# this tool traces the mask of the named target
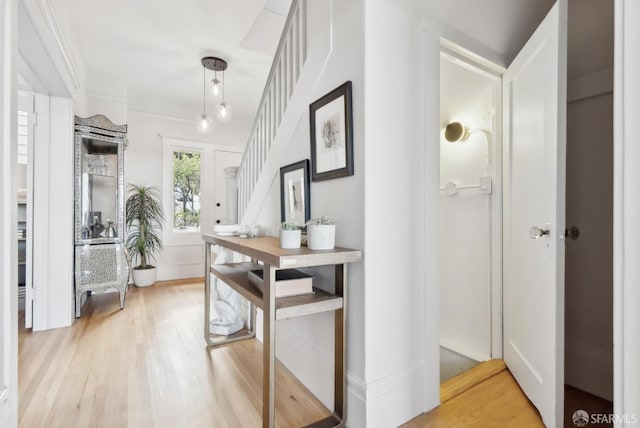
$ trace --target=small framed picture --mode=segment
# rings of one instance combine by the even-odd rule
[[[354,175],[353,148],[352,101],[351,88],[351,80],[347,82],[330,92],[310,105],[310,130],[312,177],[313,182]]]
[[[310,192],[309,169],[309,161],[306,159],[280,168],[281,219],[282,222],[292,222],[301,227],[310,219]]]

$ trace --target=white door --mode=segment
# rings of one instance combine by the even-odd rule
[[[228,167],[238,167],[242,159],[243,153],[219,150],[215,152],[215,200],[216,204],[215,211],[215,219],[216,223],[224,223],[232,220],[237,223],[238,219],[228,219],[227,210],[227,200],[226,177],[224,170]]]
[[[545,424],[550,427],[562,427],[564,368],[564,279],[566,76],[566,3],[555,3],[552,9],[503,76],[504,118],[504,334],[504,360],[522,389],[539,411]]]

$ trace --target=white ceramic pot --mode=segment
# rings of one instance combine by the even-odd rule
[[[335,244],[335,225],[307,225],[307,245],[309,249],[318,250],[329,250],[334,248]]]
[[[153,285],[155,283],[157,275],[157,268],[156,267],[149,269],[133,269],[133,280],[135,285],[139,287],[145,287]]]
[[[280,247],[284,249],[293,249],[300,248],[301,244],[301,229],[293,230],[286,230],[280,229]]]

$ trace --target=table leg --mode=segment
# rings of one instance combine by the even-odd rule
[[[209,242],[205,242],[204,248],[205,250],[205,276],[204,299],[205,303],[204,310],[204,339],[208,345],[210,341],[210,314],[211,280],[211,270],[210,272],[211,264],[211,245]]]
[[[347,283],[347,264],[340,264],[335,266],[335,294],[343,298],[343,307],[335,311],[334,318],[334,326],[335,330],[334,337],[335,343],[334,368],[334,414],[340,422],[341,427],[346,419],[346,396],[347,392],[346,373],[346,324],[345,322],[347,310],[346,281]]]
[[[264,328],[263,349],[263,428],[275,428],[275,332],[275,275],[276,269],[266,263],[263,268],[263,301],[264,315],[263,324]]]

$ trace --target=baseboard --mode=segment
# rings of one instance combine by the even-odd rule
[[[347,401],[346,426],[355,428],[367,426],[366,419],[366,385],[363,379],[353,375],[347,375]]]
[[[368,384],[366,388],[366,415],[367,427],[374,428],[383,428],[401,425],[422,413],[424,409],[424,393],[425,374],[423,365],[417,363],[412,367]]]
[[[171,265],[162,265],[158,266],[158,273],[157,280],[160,281],[182,279],[199,277],[203,277],[204,267],[204,263],[192,263],[194,264]]]

